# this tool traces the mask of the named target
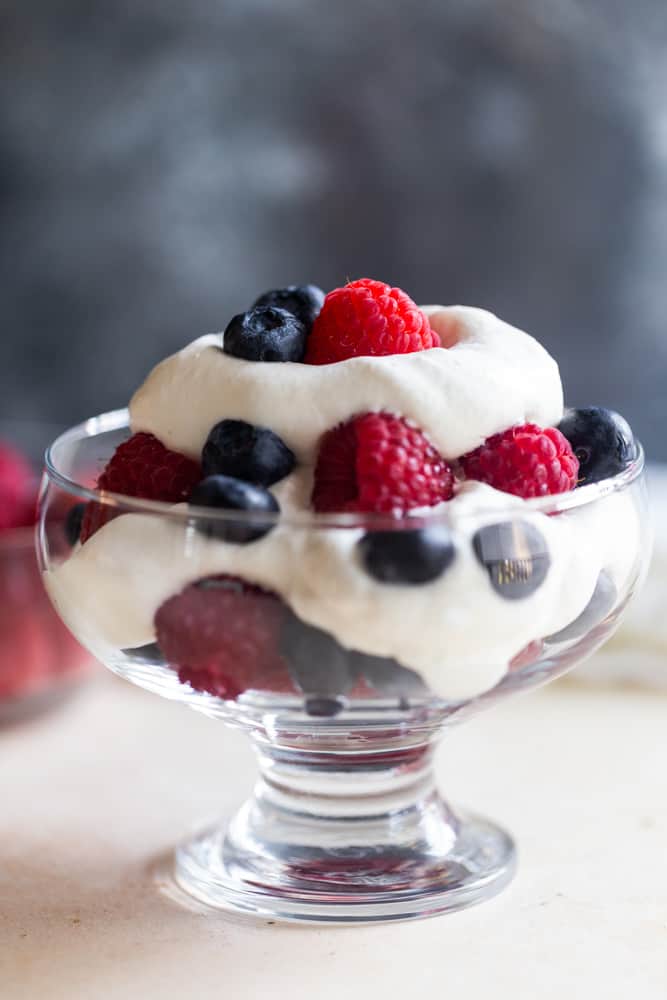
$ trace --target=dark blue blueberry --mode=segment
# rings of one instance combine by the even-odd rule
[[[202,469],[205,477],[219,474],[233,477],[257,485],[267,487],[286,477],[296,465],[294,454],[273,431],[238,420],[223,420],[211,430],[202,453]]]
[[[344,708],[344,702],[336,698],[318,697],[308,697],[305,701],[305,709],[307,714],[316,717],[332,717],[340,713]]]
[[[305,696],[305,707],[308,714],[320,716],[334,716],[344,708],[343,696],[363,677],[381,695],[398,698],[407,704],[409,698],[422,697],[428,694],[428,688],[417,673],[402,666],[393,659],[375,656],[343,647],[331,634],[304,622],[290,611],[283,626],[279,650],[287,662],[293,679]]]
[[[380,657],[355,651],[350,654],[351,661],[357,674],[364,677],[373,688],[383,695],[405,698],[424,696],[428,694],[428,688],[419,674],[412,670],[404,667],[392,658]]]
[[[578,485],[596,482],[616,475],[629,465],[637,456],[637,445],[630,427],[623,417],[611,410],[598,407],[568,409],[558,428],[567,439],[579,461],[579,470]]]
[[[362,563],[369,574],[380,582],[388,584],[422,584],[435,580],[450,566],[455,557],[455,548],[449,531],[442,525],[434,525],[422,529],[412,530],[397,527],[397,530],[370,532],[363,536],[358,544]]]
[[[199,579],[191,585],[198,590],[211,591],[222,591],[237,594],[243,596],[247,589],[245,583],[240,579],[228,576],[213,576]]]
[[[357,676],[351,668],[349,652],[341,646],[331,634],[304,622],[292,613],[289,613],[283,626],[280,643],[280,650],[287,662],[293,679],[306,696],[318,698],[335,698],[345,693],[354,683]]]
[[[283,309],[270,306],[260,306],[233,317],[224,332],[223,351],[229,355],[248,360],[262,362],[302,362],[305,353],[307,337],[306,327],[295,315]]]
[[[302,286],[291,285],[284,288],[276,289],[264,293],[255,302],[253,308],[260,306],[271,306],[286,310],[296,316],[304,325],[309,333],[315,319],[321,310],[325,294],[318,286],[310,284]]]
[[[157,643],[153,642],[139,647],[123,649],[122,652],[131,659],[142,664],[153,665],[164,665],[164,658]]]
[[[584,637],[594,628],[602,622],[613,608],[617,600],[617,589],[610,575],[603,570],[598,578],[594,592],[589,602],[579,616],[558,632],[546,637],[545,641],[549,643],[557,643],[576,640]]]
[[[473,549],[478,560],[487,571],[492,587],[502,597],[509,600],[516,600],[528,597],[538,589],[546,577],[550,566],[550,558],[545,540],[539,530],[530,522],[516,520],[487,525],[477,531],[473,537]]]
[[[86,503],[78,503],[69,510],[64,523],[64,530],[66,538],[70,546],[74,547],[79,540],[86,507]]]
[[[215,475],[202,480],[191,494],[190,505],[197,507],[208,507],[223,511],[241,511],[258,515],[254,519],[245,521],[241,519],[198,519],[195,523],[197,530],[210,537],[214,537],[229,542],[242,544],[254,541],[269,532],[274,525],[272,518],[265,520],[260,515],[265,514],[275,515],[280,509],[278,503],[268,490],[227,476]]]

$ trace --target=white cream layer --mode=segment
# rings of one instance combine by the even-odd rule
[[[309,530],[282,523],[260,540],[243,546],[210,540],[182,522],[161,517],[131,514],[122,516],[103,527],[65,563],[47,575],[46,583],[54,602],[70,627],[104,656],[104,647],[131,647],[154,641],[153,617],[161,603],[195,580],[219,573],[237,575],[279,593],[301,619],[334,634],[344,646],[376,655],[389,656],[420,672],[434,691],[447,698],[466,698],[487,690],[502,677],[511,658],[532,640],[556,632],[577,617],[589,600],[601,568],[609,568],[620,587],[628,574],[638,528],[631,503],[619,494],[570,514],[553,517],[527,512],[522,501],[480,484],[471,484],[447,505],[457,549],[455,561],[439,580],[420,586],[382,585],[367,575],[359,561],[356,547],[361,531],[349,529]],[[497,594],[472,550],[471,535],[483,524],[514,517],[531,522],[542,532],[552,563],[542,587],[524,600],[510,601]]]
[[[272,428],[296,454],[298,461],[313,465],[317,444],[323,432],[359,413],[384,410],[409,418],[427,433],[445,459],[456,459],[481,444],[484,439],[513,425],[529,422],[551,427],[561,420],[563,409],[562,388],[557,364],[535,339],[477,307],[425,307],[431,323],[449,347],[402,355],[352,358],[343,362],[320,366],[289,363],[256,363],[228,356],[221,349],[221,335],[206,335],[157,365],[129,404],[132,430],[153,433],[169,448],[198,458],[212,426],[226,417]]]

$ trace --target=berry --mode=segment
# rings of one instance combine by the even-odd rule
[[[168,449],[152,434],[140,432],[134,435],[118,447],[97,482],[98,489],[127,496],[173,504],[188,500],[192,491],[201,478],[201,469],[197,462],[181,454]],[[91,535],[120,512],[108,505],[94,502],[88,505],[84,514],[80,537],[82,542],[86,542]]]
[[[316,717],[333,717],[339,714],[345,708],[344,703],[340,700],[335,698],[319,697],[312,697],[308,696],[305,701],[305,710],[308,715]]]
[[[606,618],[616,603],[618,595],[616,586],[609,573],[603,570],[599,575],[594,592],[590,600],[579,616],[561,630],[547,637],[545,641],[551,644],[570,641],[583,638]]]
[[[296,464],[294,454],[273,431],[238,420],[223,420],[215,426],[209,434],[202,453],[202,469],[205,477],[220,474],[265,487],[272,485],[289,475]]]
[[[546,543],[540,531],[530,522],[515,520],[486,525],[475,533],[472,542],[475,555],[480,564],[486,569],[493,589],[504,599],[515,600],[526,598],[536,591],[546,578],[550,565],[550,557]]]
[[[452,470],[421,431],[404,419],[387,413],[367,413],[337,426],[322,437],[315,470],[312,503],[317,512],[363,512],[404,513],[410,509],[435,505],[452,497],[454,478]]]
[[[625,419],[614,411],[598,407],[567,410],[559,426],[559,430],[569,442],[579,463],[578,485],[595,482],[618,474],[637,457],[637,446],[631,429]]]
[[[329,293],[326,297],[320,313],[315,321],[308,341],[305,362],[309,364],[329,364],[357,356],[404,354],[441,346],[439,337],[432,329],[426,316],[405,292],[379,281],[365,278],[350,283]]]
[[[567,440],[557,428],[542,429],[533,423],[514,427],[488,438],[481,447],[461,458],[461,466],[466,478],[484,482],[499,490],[525,498],[537,497],[565,492],[574,488],[577,482],[579,464]]]
[[[385,531],[369,532],[360,539],[358,546],[362,564],[370,576],[382,583],[389,584],[424,584],[439,578],[452,563],[455,557],[455,549],[449,530],[443,525],[433,525],[419,530],[400,529]]]
[[[155,616],[156,637],[159,648],[169,665],[178,671],[179,679],[194,688],[227,699],[233,699],[247,689],[282,691],[293,690],[285,664],[278,651],[278,643],[285,607],[276,595],[236,578],[223,575],[204,579],[191,585],[162,604]]]
[[[324,292],[316,285],[309,284],[304,286],[291,285],[284,288],[276,289],[266,292],[255,301],[253,308],[261,306],[269,306],[281,308],[294,315],[303,323],[309,332],[313,323],[320,312],[325,298]]]
[[[0,531],[29,526],[35,522],[35,493],[34,476],[30,465],[20,452],[7,444],[0,443]]]
[[[98,489],[128,496],[174,504],[188,499],[194,487],[201,477],[201,468],[197,462],[181,454],[167,449],[154,435],[141,432],[134,435],[119,446],[98,480]]]
[[[64,530],[66,539],[70,547],[74,547],[79,540],[86,510],[86,503],[78,503],[71,507],[66,516],[64,524]]]
[[[280,642],[280,650],[289,666],[290,673],[298,687],[306,696],[306,710],[313,715],[334,715],[344,707],[339,699],[353,684],[357,674],[351,668],[351,654],[329,633],[304,622],[289,611],[283,624]]]
[[[412,670],[404,667],[392,658],[379,657],[354,651],[353,655],[355,668],[374,690],[383,695],[404,698],[423,696],[428,694],[428,688],[419,674]]]
[[[280,511],[278,503],[268,490],[225,475],[214,475],[205,479],[197,485],[191,496],[191,505],[229,511],[241,511],[258,515],[254,519],[202,519],[197,521],[195,525],[198,530],[205,535],[238,544],[244,544],[258,539],[267,533],[275,526],[273,520],[263,518],[259,515],[266,514],[274,515]]]
[[[271,306],[257,306],[246,312],[233,317],[224,332],[223,351],[229,355],[251,361],[270,362],[301,362],[304,357],[307,335],[306,327],[294,314],[283,309]]]

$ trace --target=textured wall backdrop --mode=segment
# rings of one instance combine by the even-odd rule
[[[309,279],[329,288],[350,276],[370,275],[401,284],[419,300],[479,303],[537,334],[560,358],[571,402],[614,404],[630,417],[656,456],[666,459],[665,404],[667,285],[667,11],[663,0],[452,0],[340,0],[187,0],[0,0],[4,85],[0,98],[0,159],[3,322],[0,347],[0,415],[70,421],[123,403],[151,363],[201,332],[220,328],[263,288]]]

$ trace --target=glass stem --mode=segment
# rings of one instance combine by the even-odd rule
[[[433,771],[433,746],[429,743],[404,749],[379,752],[301,751],[278,749],[265,742],[255,743],[260,773],[253,797],[243,806],[229,825],[225,849],[244,856],[244,865],[249,865],[249,848],[256,865],[266,875],[267,866],[283,865],[302,879],[324,881],[384,878],[399,868],[406,872],[447,855],[458,834],[458,821],[437,791]]]

